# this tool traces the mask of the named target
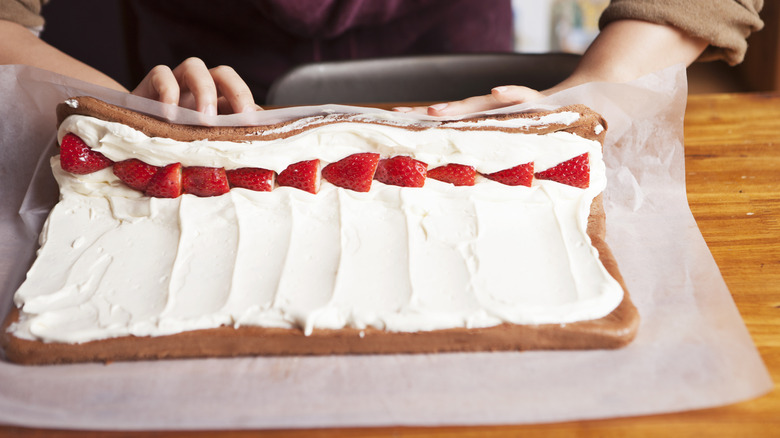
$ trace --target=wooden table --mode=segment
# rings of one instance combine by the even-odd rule
[[[691,209],[774,382],[780,382],[780,94],[695,95],[689,99],[685,123],[685,147],[688,197]],[[471,427],[344,429],[311,431],[266,431],[261,435],[275,437],[306,437],[313,436],[342,437],[360,436],[381,437],[398,436],[423,437],[444,435],[458,437],[551,436],[657,436],[663,434],[671,436],[780,436],[780,391],[776,383],[772,393],[757,399],[719,408],[670,414],[631,418],[573,422],[546,425]],[[82,437],[113,435],[97,432],[47,431],[0,426],[0,432],[23,437],[45,436]],[[192,433],[154,432],[142,436],[214,436],[213,432]],[[258,432],[224,432],[225,436],[251,436]],[[142,434],[122,433],[121,436],[137,436]]]

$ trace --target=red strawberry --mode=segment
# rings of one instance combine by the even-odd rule
[[[456,186],[473,186],[475,183],[476,171],[474,167],[472,166],[457,164],[449,164],[432,169],[427,172],[427,177],[453,184]]]
[[[181,195],[182,191],[181,183],[182,177],[182,165],[179,163],[173,163],[161,168],[152,178],[145,191],[146,196],[162,198],[175,198]]]
[[[319,159],[297,162],[290,165],[285,170],[278,174],[276,181],[279,186],[288,186],[297,188],[311,193],[316,194],[319,189],[319,185],[320,181],[319,176]]]
[[[225,170],[221,168],[195,166],[190,167],[185,167],[182,171],[182,182],[181,184],[183,193],[191,194],[202,197],[218,196],[228,192],[230,189]]]
[[[484,174],[485,177],[503,184],[513,186],[517,186],[521,185],[529,187],[531,186],[533,179],[533,162],[528,162],[530,163],[523,164],[489,174]]]
[[[359,153],[351,155],[336,162],[329,164],[322,169],[322,177],[336,186],[360,192],[369,192],[379,159],[379,154],[373,153]]]
[[[549,180],[568,185],[580,188],[588,188],[590,180],[589,156],[587,152],[559,164],[553,167],[535,174],[536,178],[542,180]]]
[[[62,169],[68,172],[76,174],[88,174],[103,169],[112,165],[113,161],[107,158],[101,153],[94,151],[86,145],[82,139],[72,133],[68,133],[62,139],[60,147],[60,159]]]
[[[274,188],[275,172],[266,169],[256,168],[239,168],[237,169],[227,170],[226,174],[231,187],[238,187],[256,191],[270,191]]]
[[[143,162],[137,159],[130,159],[114,163],[113,168],[113,173],[123,182],[128,186],[133,189],[141,191],[145,190],[152,178],[160,168]]]
[[[405,187],[422,187],[425,182],[427,171],[427,164],[407,156],[398,156],[390,158],[379,160],[374,178],[382,183]]]

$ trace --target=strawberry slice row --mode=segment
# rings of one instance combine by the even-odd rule
[[[322,169],[322,177],[337,186],[359,192],[368,192],[375,176],[380,159],[379,154],[373,153],[357,153],[349,156],[341,160],[329,164]]]
[[[320,164],[318,159],[303,161],[290,165],[278,175],[276,181],[279,186],[287,186],[296,188],[314,194],[318,192],[320,184]]]
[[[64,170],[74,174],[82,175],[87,174],[104,169],[112,165],[113,161],[104,156],[101,152],[94,151],[85,144],[82,139],[73,134],[69,133],[62,138],[60,146],[60,158],[61,166]]]
[[[549,180],[574,187],[583,188],[588,188],[590,180],[590,165],[588,153],[584,153],[557,165],[544,171],[534,174],[536,179],[545,180]]]
[[[273,170],[249,167],[227,170],[221,168],[198,166],[183,167],[179,162],[160,167],[151,165],[137,159],[114,162],[97,152],[92,150],[79,137],[68,133],[63,139],[60,148],[61,165],[64,170],[76,174],[87,174],[113,166],[113,173],[130,188],[143,192],[146,196],[162,198],[175,198],[185,193],[202,197],[219,196],[236,187],[256,191],[272,191],[276,185],[296,188],[314,194],[318,192],[322,178],[339,187],[359,192],[368,192],[373,181],[404,187],[423,187],[427,177],[458,186],[472,186],[476,184],[478,172],[473,166],[458,164],[449,164],[428,170],[428,164],[407,156],[398,156],[382,159],[378,153],[357,153],[327,165],[321,169],[319,159],[302,161],[290,165],[277,175]],[[484,177],[509,186],[531,186],[534,179],[552,181],[580,188],[588,188],[590,173],[588,153],[584,153],[546,170],[534,173],[534,162],[526,163],[492,173],[480,174]]]

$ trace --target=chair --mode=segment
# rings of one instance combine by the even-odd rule
[[[523,85],[538,89],[549,88],[567,77],[576,68],[580,55],[558,53],[549,54],[484,53],[472,54],[417,56],[312,63],[297,67],[275,81],[270,88],[266,104],[273,106],[281,106],[336,103],[428,102],[457,100],[472,96],[486,94],[495,86],[508,85]]]

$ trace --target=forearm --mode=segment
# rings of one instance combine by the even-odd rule
[[[591,82],[626,82],[676,64],[691,65],[709,45],[706,41],[693,37],[674,27],[635,20],[620,20],[608,24],[589,47],[574,72],[565,80],[549,89],[540,92],[523,86],[511,85],[494,88],[489,95],[477,96],[459,101],[444,103],[426,107],[400,107],[395,110],[403,112],[413,112],[438,116],[448,116],[488,110],[535,100],[572,87]]]
[[[33,66],[117,90],[127,91],[122,85],[103,73],[75,59],[44,42],[31,33],[28,29],[18,24],[0,19],[0,65],[13,64],[20,64]]]
[[[600,81],[611,82],[625,82],[679,63],[689,65],[697,59],[708,45],[704,40],[692,37],[673,27],[635,20],[620,20],[612,23],[605,27],[586,52],[574,73],[563,82],[543,93],[548,94],[588,82]]]

